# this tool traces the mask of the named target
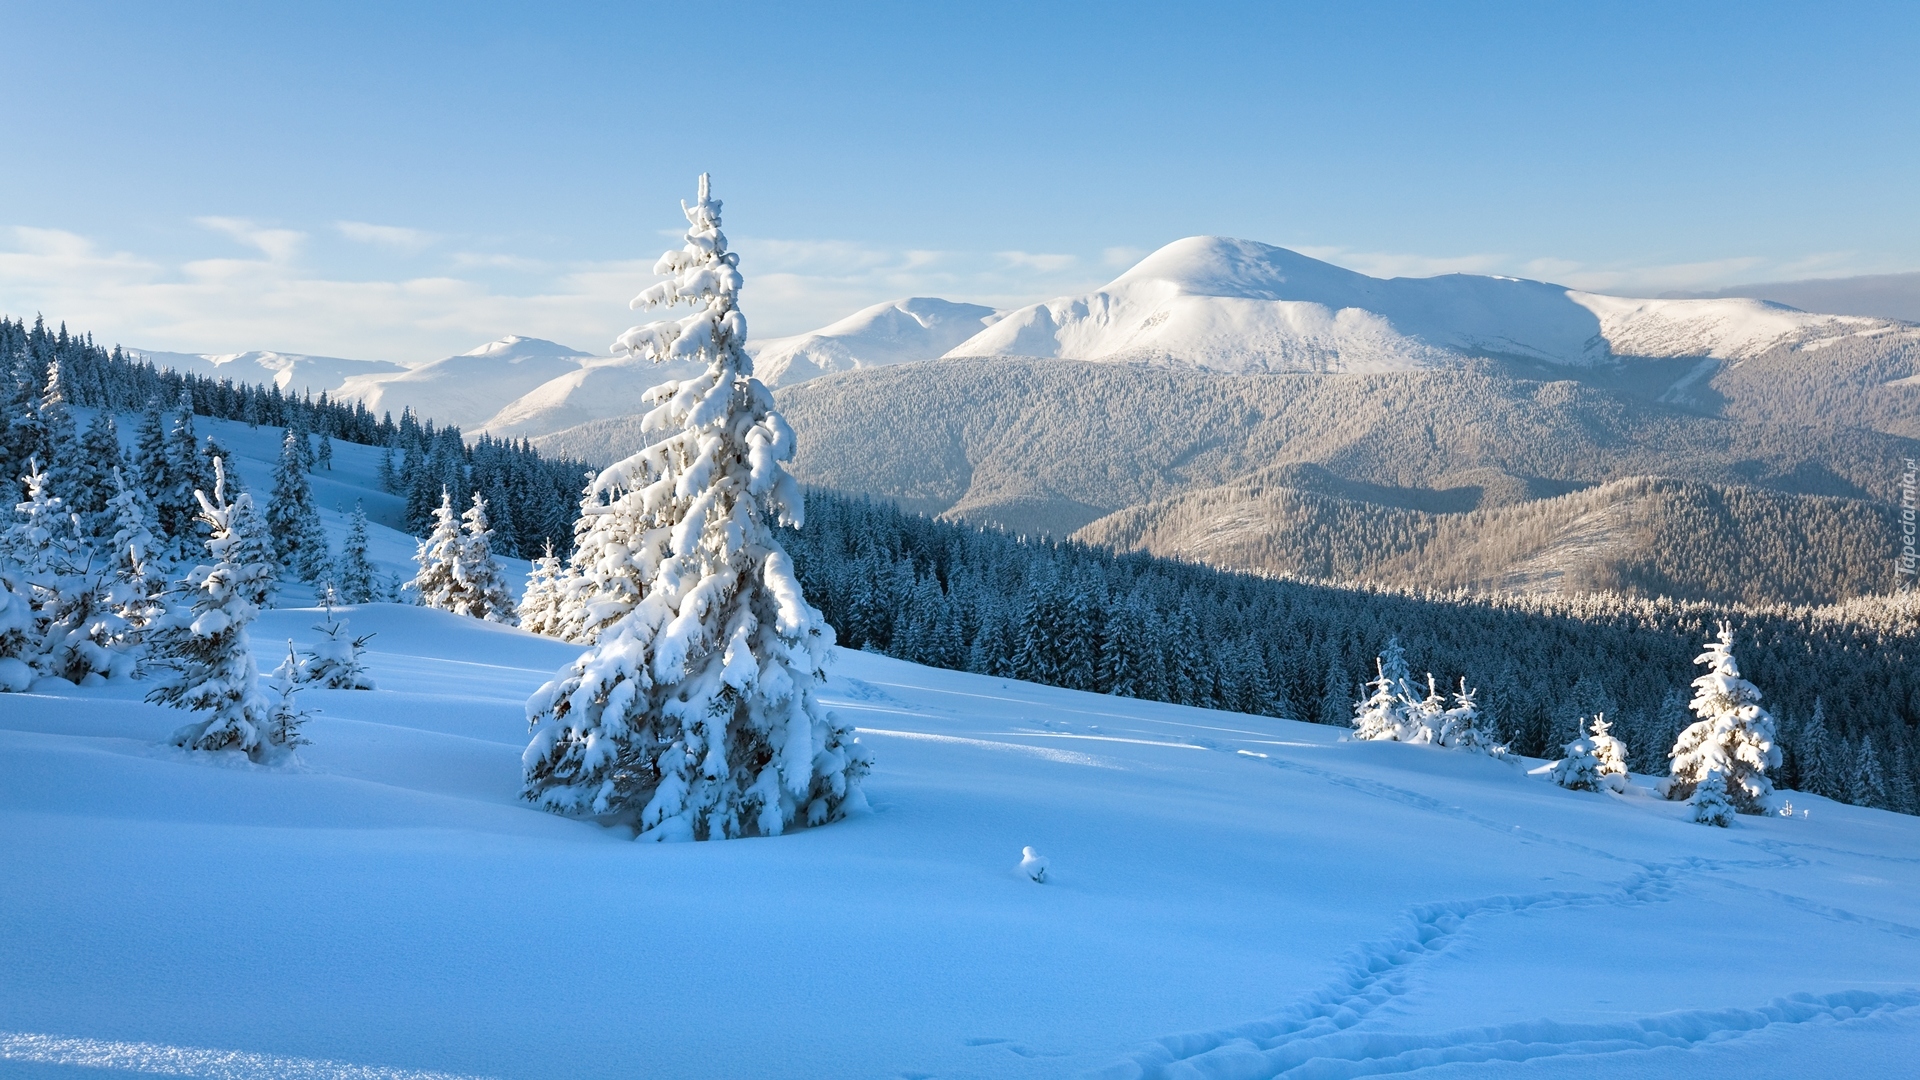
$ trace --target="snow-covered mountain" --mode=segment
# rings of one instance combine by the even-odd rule
[[[640,398],[650,388],[669,379],[686,378],[698,373],[691,364],[657,365],[643,358],[610,356],[581,358],[568,369],[500,406],[493,414],[466,427],[470,434],[483,431],[502,437],[528,437],[546,434],[593,420],[644,412],[649,408]]]
[[[369,374],[348,379],[338,390],[339,397],[362,400],[376,415],[386,410],[398,414],[405,405],[438,423],[473,428],[510,403],[555,378],[575,371],[592,355],[543,339],[508,336],[463,353],[395,373]]]
[[[789,385],[834,372],[936,358],[973,337],[996,321],[1001,313],[989,307],[926,297],[914,297],[878,303],[813,332],[750,344],[757,376],[770,387]]]
[[[1660,300],[1611,297],[1518,278],[1460,274],[1423,278],[1376,279],[1272,245],[1203,235],[1165,245],[1096,293],[1053,300],[1015,310],[948,352],[949,356],[1018,355],[1093,360],[1168,362],[1236,373],[1297,371],[1376,372],[1430,367],[1477,355],[1586,366],[1615,357],[1705,357],[1742,360],[1795,336],[1841,336],[1883,329],[1886,320],[1812,314],[1753,299]]]
[[[158,368],[241,382],[276,384],[285,392],[334,392],[348,380],[356,378],[377,378],[405,372],[403,365],[384,361],[359,360],[260,350],[222,354],[169,352],[134,348],[126,350],[129,354],[152,363]]]

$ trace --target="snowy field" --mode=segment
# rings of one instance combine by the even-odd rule
[[[778,838],[652,846],[517,802],[525,697],[577,648],[424,609],[379,604],[347,613],[368,647],[378,692],[305,691],[318,716],[298,768],[266,768],[162,744],[187,714],[141,703],[137,683],[0,698],[0,1077],[51,1080],[161,1073],[240,1080],[711,1077],[1341,1077],[1421,1071],[1423,1076],[1908,1076],[1920,1037],[1920,820],[1795,796],[1808,816],[1702,828],[1640,787],[1624,796],[1564,792],[1516,764],[1410,745],[1344,742],[1335,729],[1038,687],[841,652],[826,697],[877,755],[867,815]],[[256,623],[252,640],[264,668],[312,634],[317,612],[278,609]],[[1024,844],[1052,858],[1052,878],[1038,886],[1015,871]]]

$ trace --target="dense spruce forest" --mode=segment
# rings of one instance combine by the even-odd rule
[[[259,385],[163,370],[128,355],[120,346],[104,349],[88,335],[70,335],[64,324],[52,331],[40,320],[0,319],[0,417],[9,422],[0,431],[0,467],[12,478],[25,474],[29,458],[49,465],[44,426],[36,421],[38,402],[56,365],[65,404],[135,415],[189,407],[192,414],[292,430],[312,437],[387,448],[391,466],[381,476],[390,491],[407,496],[407,529],[424,536],[445,486],[461,507],[477,489],[494,508],[498,553],[515,556],[538,554],[547,543],[570,545],[586,463],[540,454],[527,442],[481,436],[469,444],[457,426],[438,427],[405,409],[397,422],[390,414],[376,418],[363,404],[288,392],[275,385]]]
[[[809,599],[824,610],[843,644],[931,665],[1124,695],[1345,726],[1387,641],[1397,636],[1416,675],[1430,671],[1443,688],[1465,681],[1517,753],[1555,757],[1581,717],[1605,713],[1629,747],[1634,769],[1663,774],[1676,734],[1692,720],[1686,708],[1697,657],[1722,618],[1735,623],[1742,671],[1761,687],[1783,728],[1784,784],[1852,802],[1920,813],[1913,763],[1920,757],[1920,613],[1910,597],[1864,599],[1827,607],[1750,606],[1635,598],[1607,592],[1564,597],[1492,596],[1322,584],[1239,573],[1071,542],[1027,538],[906,513],[890,503],[814,492],[804,528],[783,533]]]

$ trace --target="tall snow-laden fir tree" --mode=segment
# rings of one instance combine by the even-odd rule
[[[487,517],[488,502],[477,490],[472,497],[472,504],[462,516],[462,537],[455,572],[461,583],[464,595],[464,604],[456,609],[458,613],[510,625],[518,623],[515,606],[502,568],[492,552],[493,533]]]
[[[276,464],[273,489],[268,503],[267,518],[279,562],[310,584],[316,584],[328,576],[331,564],[300,445],[301,437],[290,427],[283,437],[281,454]]]
[[[1762,692],[1741,677],[1733,651],[1734,633],[1730,622],[1721,622],[1717,639],[1694,662],[1706,666],[1708,671],[1694,681],[1695,695],[1689,707],[1699,719],[1681,733],[1670,754],[1672,760],[1668,794],[1671,799],[1687,799],[1710,772],[1719,772],[1728,798],[1740,813],[1764,814],[1773,789],[1768,772],[1778,769],[1782,758],[1776,744],[1773,717],[1758,704]]]
[[[184,748],[211,751],[235,748],[260,761],[276,749],[267,726],[272,704],[260,693],[258,671],[249,648],[247,628],[259,610],[248,598],[262,591],[261,579],[272,577],[274,569],[269,563],[237,561],[236,513],[251,513],[251,496],[243,494],[230,504],[226,498],[223,462],[216,460],[212,500],[196,491],[210,534],[207,547],[217,562],[199,565],[177,584],[179,606],[156,623],[149,637],[157,662],[171,671],[170,675],[147,696],[150,700],[207,714],[175,732],[171,741]]]
[[[162,525],[183,563],[197,559],[211,533],[197,495],[215,487],[212,467],[194,432],[192,394],[183,387],[166,439],[164,458],[169,470],[167,491],[151,491],[156,509],[162,516]]]
[[[615,348],[659,361],[702,360],[705,373],[652,388],[643,427],[658,440],[597,476],[584,499],[586,548],[608,563],[598,571],[626,579],[632,607],[600,628],[594,646],[528,700],[533,736],[524,755],[526,798],[555,811],[629,823],[643,836],[660,839],[712,839],[779,832],[830,821],[863,802],[859,786],[870,760],[850,728],[825,712],[815,694],[835,635],[803,595],[789,558],[771,530],[775,520],[799,526],[804,511],[799,487],[782,465],[793,456],[793,434],[752,372],[737,296],[742,279],[720,229],[720,209],[703,174],[682,249],[664,254],[654,270],[669,278],[635,298],[636,308],[692,303],[694,314],[630,329]]]
[[[349,604],[362,604],[374,602],[379,586],[376,572],[369,556],[368,522],[362,504],[356,501],[339,560],[339,589],[342,600]]]

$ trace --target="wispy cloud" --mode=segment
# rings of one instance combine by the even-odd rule
[[[434,244],[438,239],[434,234],[414,228],[349,221],[335,222],[335,229],[346,238],[355,242],[383,247],[409,253],[417,253]]]
[[[209,216],[195,219],[197,224],[230,237],[244,245],[256,248],[276,262],[287,262],[295,257],[306,237],[305,233],[286,229],[262,227],[247,219],[228,217]]]
[[[998,256],[1009,266],[1026,268],[1049,273],[1061,271],[1071,268],[1078,262],[1077,256],[1066,254],[1035,253],[1013,250],[997,252]]]

